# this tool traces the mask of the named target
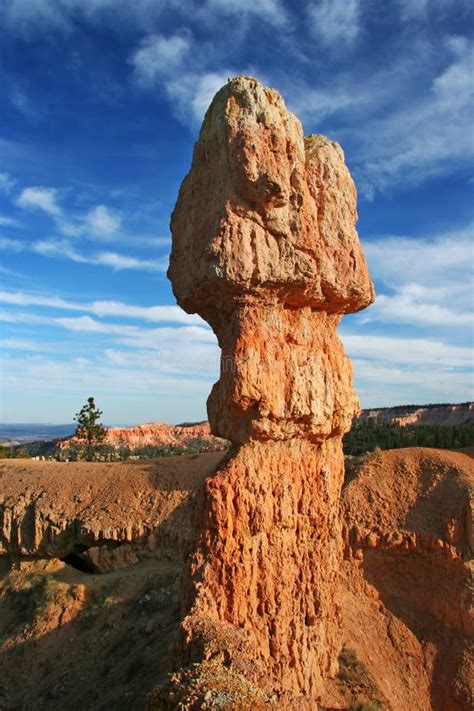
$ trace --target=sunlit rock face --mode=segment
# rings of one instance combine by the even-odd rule
[[[169,273],[177,300],[186,311],[202,315],[215,331],[222,351],[221,375],[208,398],[208,413],[213,433],[234,442],[233,456],[206,484],[201,503],[199,544],[184,584],[189,613],[183,624],[181,662],[218,652],[218,635],[225,637],[231,662],[238,665],[250,654],[253,661],[247,672],[267,688],[317,698],[324,678],[334,673],[340,644],[340,618],[337,600],[338,572],[342,551],[338,506],[343,476],[342,438],[358,408],[350,365],[336,331],[341,315],[367,307],[375,297],[356,230],[356,191],[339,146],[321,135],[304,137],[300,121],[286,109],[282,96],[250,77],[234,78],[217,93],[206,115],[195,150],[191,170],[183,182],[172,220],[173,245]]]

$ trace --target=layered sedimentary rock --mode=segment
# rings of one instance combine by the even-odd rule
[[[466,403],[431,406],[412,406],[361,410],[353,423],[358,424],[370,421],[376,423],[386,423],[397,424],[401,426],[412,425],[440,425],[444,426],[474,424],[474,402],[466,402]]]
[[[194,458],[186,456],[165,458],[154,462],[107,464],[36,462],[25,460],[4,460],[0,465],[0,562],[3,557],[15,561],[28,559],[65,558],[69,555],[87,550],[94,567],[103,570],[111,564],[121,567],[137,560],[136,556],[162,543],[187,553],[195,540],[192,520],[195,492],[222,457],[222,453],[205,453],[197,463]]]
[[[173,245],[169,273],[177,300],[188,313],[199,313],[213,327],[222,350],[221,375],[207,400],[211,432],[234,443],[230,458],[206,484],[201,499],[198,546],[184,583],[187,611],[179,662],[184,663],[222,653],[228,664],[240,667],[266,689],[317,698],[324,678],[335,673],[340,643],[340,615],[337,600],[338,570],[343,555],[338,503],[344,474],[341,440],[359,406],[352,385],[351,368],[336,331],[341,315],[367,307],[374,295],[356,230],[356,191],[339,146],[321,135],[304,137],[300,121],[286,109],[282,96],[249,77],[236,77],[217,93],[207,113],[195,148],[191,171],[183,182],[172,220]]]

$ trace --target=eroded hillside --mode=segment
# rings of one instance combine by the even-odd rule
[[[217,659],[166,680],[173,668],[175,644],[182,615],[181,580],[187,552],[194,546],[196,491],[219,463],[219,454],[202,454],[195,457],[175,457],[150,464],[61,464],[19,461],[3,462],[0,479],[0,501],[21,500],[8,529],[25,529],[23,515],[41,490],[49,502],[50,531],[43,536],[49,545],[7,546],[2,545],[0,591],[1,664],[0,701],[1,708],[76,709],[145,709],[147,695],[154,690],[152,708],[171,708],[169,691],[199,708],[239,708],[238,703],[254,708],[298,708],[297,704],[266,695],[237,674],[230,685],[228,674]],[[383,452],[360,461],[343,491],[342,522],[345,544],[340,595],[343,633],[338,676],[327,683],[318,708],[353,709],[360,703],[394,711],[469,711],[472,703],[472,531],[471,504],[474,493],[474,466],[469,454],[420,449]],[[64,512],[79,514],[76,498],[83,499],[79,519],[97,534],[88,551],[82,537],[59,548]],[[130,539],[103,538],[112,521],[131,522],[141,533]],[[57,555],[71,555],[73,549],[82,553],[65,564]],[[93,477],[93,494],[84,498]],[[142,526],[140,520],[139,501],[144,504]],[[56,490],[61,477],[61,493]]]

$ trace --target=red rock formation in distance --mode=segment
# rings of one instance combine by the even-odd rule
[[[373,301],[374,292],[356,230],[356,190],[339,145],[318,134],[304,138],[300,121],[286,109],[282,96],[248,76],[231,79],[215,96],[207,112],[194,152],[191,170],[183,182],[171,223],[173,242],[169,273],[178,302],[188,313],[199,313],[214,329],[222,350],[221,375],[207,400],[211,432],[234,443],[229,459],[206,484],[201,503],[198,546],[184,583],[188,614],[183,623],[182,665],[222,652],[228,665],[241,668],[264,688],[318,699],[325,678],[336,673],[341,624],[337,593],[342,547],[339,505],[343,474],[341,439],[358,409],[349,362],[336,331],[341,315],[363,309]]]
[[[146,446],[184,446],[198,439],[208,444],[210,449],[223,450],[226,446],[225,442],[211,434],[209,422],[203,422],[180,425],[170,425],[159,422],[153,422],[129,427],[114,427],[106,428],[103,444],[117,448],[126,447],[133,449]],[[78,439],[73,436],[59,441],[57,446],[61,449],[68,448],[71,443],[79,443]]]

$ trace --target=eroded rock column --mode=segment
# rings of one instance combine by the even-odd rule
[[[177,300],[188,313],[199,313],[213,327],[222,350],[221,376],[207,400],[212,433],[230,439],[234,445],[230,458],[206,484],[201,501],[199,542],[185,584],[189,613],[183,624],[182,663],[219,653],[266,689],[284,690],[316,699],[325,677],[335,674],[340,642],[340,615],[337,600],[338,572],[342,554],[339,501],[343,477],[342,438],[359,406],[352,385],[351,367],[336,332],[341,315],[365,308],[373,299],[373,289],[356,231],[356,192],[340,146],[317,134],[304,139],[299,120],[287,110],[280,95],[249,77],[236,77],[217,93],[207,113],[195,148],[191,171],[183,182],[172,220],[173,245],[169,273]]]

